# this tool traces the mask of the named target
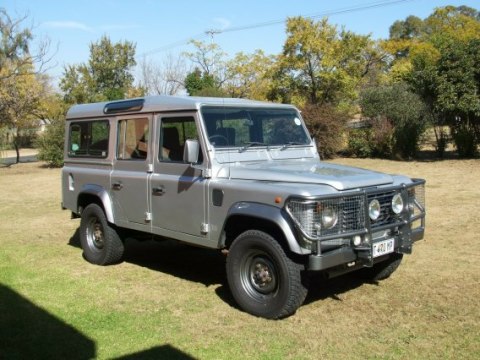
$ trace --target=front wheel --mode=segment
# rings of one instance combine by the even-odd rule
[[[124,251],[124,244],[113,227],[108,222],[102,208],[96,204],[89,204],[84,210],[81,215],[80,230],[80,237],[81,245],[83,250],[84,258],[91,263],[99,265],[107,265],[117,263],[122,259]]]
[[[302,282],[301,266],[289,258],[278,242],[269,235],[260,231],[250,230],[243,233],[236,238],[230,248],[226,264],[227,278],[232,295],[242,309],[253,315],[271,319],[276,319],[288,316],[294,313],[303,302],[307,294],[307,289]]]

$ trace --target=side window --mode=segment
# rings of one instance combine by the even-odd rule
[[[194,139],[198,140],[198,135],[195,122],[193,117],[173,117],[171,118],[162,118],[161,123],[160,145],[159,150],[159,160],[167,162],[179,162],[183,163],[183,152],[185,143],[187,139]],[[200,150],[199,163],[203,161]]]
[[[68,157],[93,157],[104,158],[108,156],[109,132],[109,121],[85,121],[83,122],[74,122],[70,124],[69,133],[69,140]]]
[[[140,118],[138,119],[127,119],[119,121],[117,131],[117,159],[122,160],[143,160],[147,158],[148,152],[149,123],[147,118]]]

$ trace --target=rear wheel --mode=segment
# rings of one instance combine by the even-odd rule
[[[357,275],[363,279],[371,281],[380,281],[389,278],[397,269],[401,263],[403,258],[403,254],[395,253],[390,255],[388,259],[376,264],[370,268],[364,268],[358,271],[357,270]]]
[[[124,251],[124,244],[113,227],[108,222],[102,208],[96,204],[89,204],[84,210],[81,215],[80,230],[80,239],[85,259],[93,264],[102,265],[107,265],[117,263],[122,259]]]
[[[269,235],[260,231],[250,230],[243,233],[237,237],[230,248],[226,265],[228,283],[233,296],[241,308],[247,312],[257,316],[273,319],[285,317],[294,313],[303,302],[307,294],[307,289],[302,283],[302,266],[296,263],[287,256],[278,242]]]

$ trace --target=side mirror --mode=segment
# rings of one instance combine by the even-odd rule
[[[194,164],[198,162],[200,148],[198,140],[195,140],[187,139],[185,143],[184,148],[183,161],[186,163]]]

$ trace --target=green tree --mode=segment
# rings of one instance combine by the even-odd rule
[[[113,44],[107,36],[103,36],[98,43],[90,43],[90,57],[88,63],[77,65],[68,65],[64,70],[64,74],[60,82],[60,87],[65,94],[65,101],[69,103],[81,103],[101,101],[114,100],[126,98],[133,88],[134,77],[132,73],[132,68],[136,65],[135,56],[135,44],[127,41]]]
[[[37,115],[46,84],[48,80],[42,73],[42,69],[49,61],[48,55],[49,41],[40,41],[38,49],[32,52],[31,43],[34,38],[31,27],[25,26],[26,16],[14,19],[9,16],[5,9],[0,8],[0,126],[0,130],[6,129],[15,134],[13,138],[7,141],[12,142],[17,152],[17,163],[19,159],[18,136],[22,129],[28,128]]]
[[[415,157],[417,152],[420,139],[425,129],[427,122],[425,107],[419,96],[410,91],[406,84],[397,83],[393,85],[380,87],[371,88],[363,92],[360,101],[363,116],[368,119],[373,131],[373,138],[375,141],[374,154],[378,156],[392,156],[410,159]],[[392,154],[388,153],[391,148]],[[392,143],[388,143],[391,138]]]
[[[215,80],[213,76],[202,71],[197,67],[191,73],[187,74],[184,82],[185,84],[185,88],[190,96],[213,96],[221,90],[217,86]]]
[[[45,162],[52,167],[61,167],[63,164],[64,138],[65,140],[65,115],[68,109],[68,105],[63,100],[61,95],[50,92],[43,100],[41,106],[41,118],[47,120],[48,124],[45,132],[36,139],[35,145],[38,150],[38,159]]]
[[[271,93],[270,98],[288,102],[338,105],[343,103],[350,104],[356,99],[362,79],[369,71],[369,67],[375,63],[372,59],[373,42],[369,36],[361,36],[344,29],[338,30],[336,26],[329,24],[327,18],[315,23],[315,20],[299,17],[294,17],[287,20],[287,38],[277,64],[277,70],[275,76],[276,86]]]
[[[224,85],[225,91],[232,97],[243,98],[247,98],[259,100],[266,100],[270,88],[271,82],[270,77],[275,57],[267,56],[262,50],[258,50],[252,54],[237,53],[234,58],[227,62],[226,66],[227,72],[227,80]]]
[[[203,96],[222,97],[226,95],[223,86],[226,80],[226,59],[227,54],[220,48],[218,44],[193,40],[189,43],[194,46],[195,51],[191,52],[185,52],[184,54],[196,67],[192,72],[188,73],[185,79],[185,87],[190,96]]]

